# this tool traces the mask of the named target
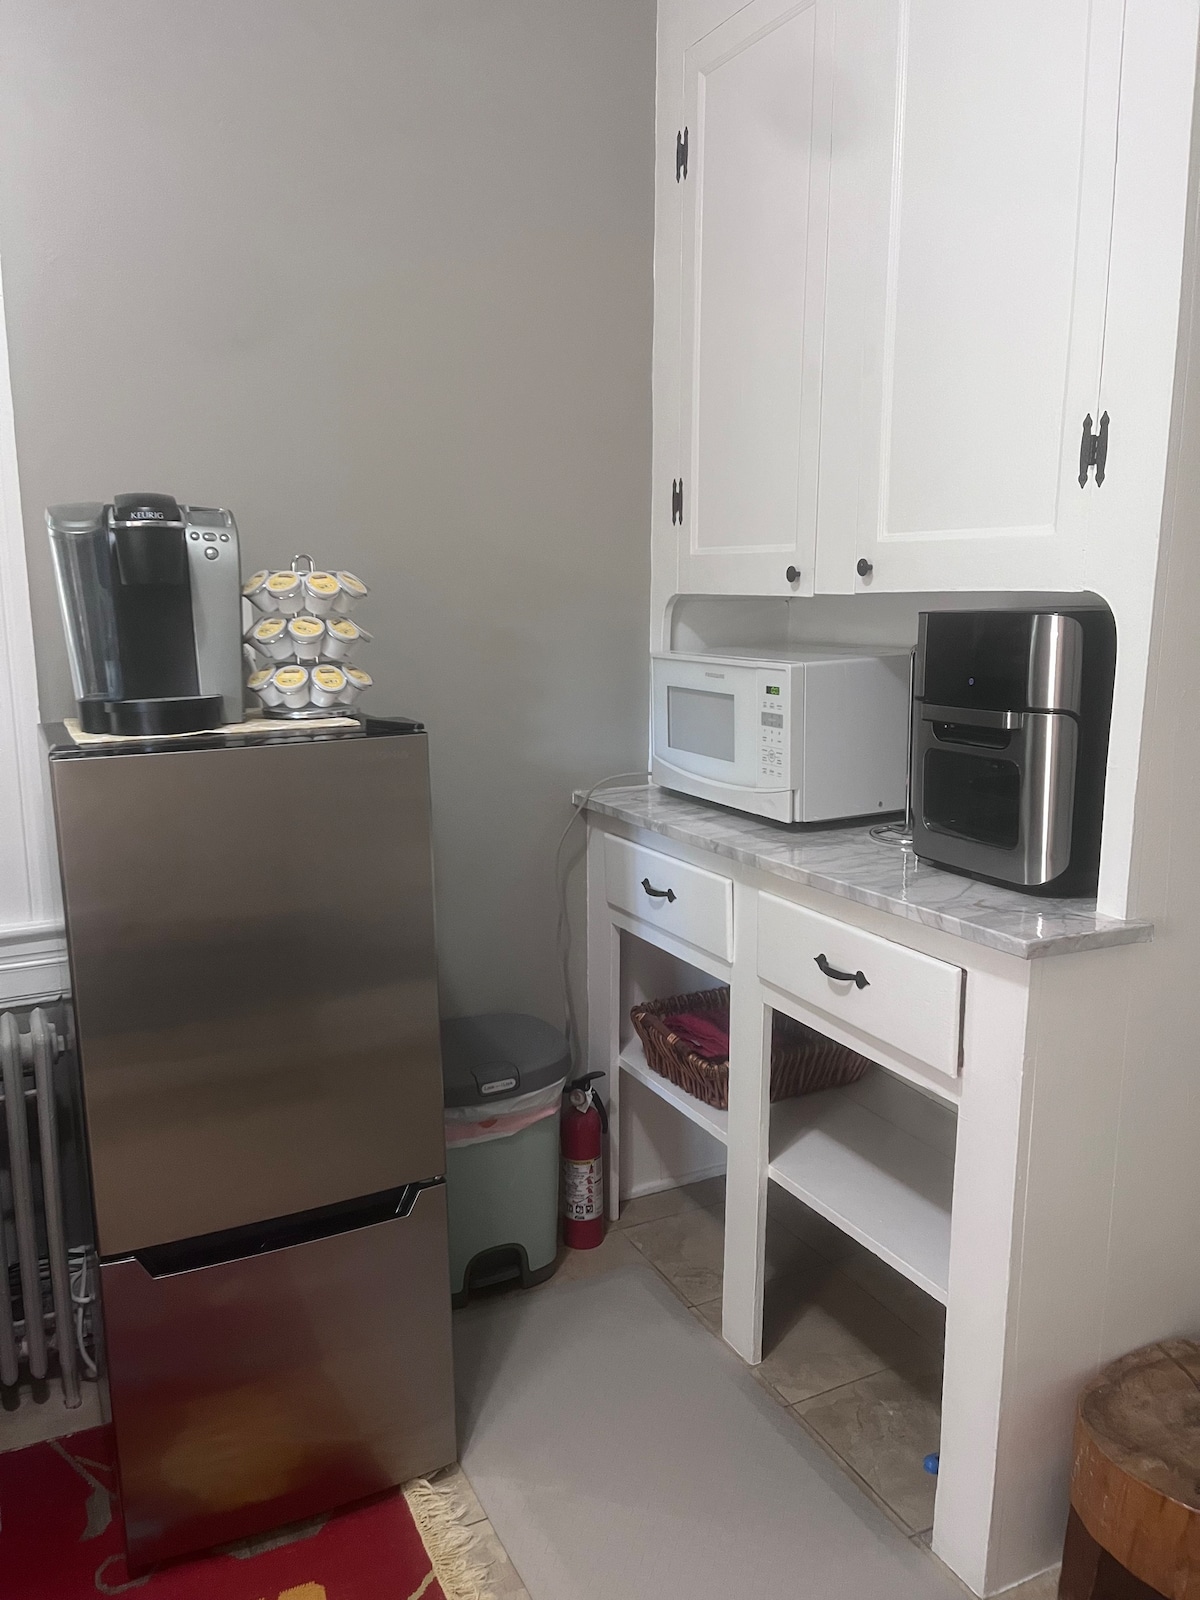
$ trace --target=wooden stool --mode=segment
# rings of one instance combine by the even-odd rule
[[[1136,1351],[1112,1364],[1082,1392],[1078,1409],[1070,1510],[1059,1591],[1060,1600],[1200,1600],[1200,1341],[1171,1340]]]

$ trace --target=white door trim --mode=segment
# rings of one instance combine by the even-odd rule
[[[18,470],[2,282],[0,278],[0,838],[13,842],[7,851],[0,844],[0,1003],[17,998],[35,998],[62,988],[65,956],[44,761],[40,746],[38,694]]]

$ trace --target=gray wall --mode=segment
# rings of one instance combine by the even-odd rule
[[[558,1016],[551,857],[573,786],[644,762],[647,648],[654,51],[654,0],[5,0],[0,9],[0,241],[43,715],[68,710],[70,690],[42,520],[44,504],[148,487],[235,510],[247,572],[309,550],[321,564],[349,567],[371,584],[373,707],[421,715],[431,728],[444,1011],[515,1007]]]

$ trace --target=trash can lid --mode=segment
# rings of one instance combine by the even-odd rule
[[[570,1063],[568,1046],[564,1033],[534,1016],[512,1013],[497,1013],[443,1020],[441,1034],[445,1102],[447,1106],[473,1105],[483,1101],[500,1101],[546,1087],[568,1075]]]

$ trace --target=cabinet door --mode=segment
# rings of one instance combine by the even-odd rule
[[[1080,444],[1085,415],[1096,426],[1113,193],[1122,21],[1122,0],[1012,0],[1000,8],[964,0],[843,0],[838,12],[838,59],[834,94],[821,460],[819,587],[834,589],[1076,588],[1095,477],[1080,487]]]
[[[681,591],[772,594],[812,593],[820,414],[821,338],[828,172],[831,3],[827,0],[753,0],[687,48],[683,60],[688,173],[680,188],[682,211],[682,277],[679,440],[681,495],[676,496]]]

